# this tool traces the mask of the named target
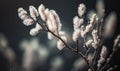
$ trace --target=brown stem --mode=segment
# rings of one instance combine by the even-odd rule
[[[91,48],[90,49],[90,46],[86,52],[85,56],[87,57],[89,53]]]

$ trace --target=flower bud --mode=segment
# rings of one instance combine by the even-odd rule
[[[42,20],[44,21],[48,18],[47,17],[45,12],[46,12],[50,11],[47,9],[45,10],[45,8],[43,4],[42,4],[38,7],[38,11]]]
[[[87,47],[91,45],[93,41],[94,40],[89,40],[85,43]]]
[[[80,29],[76,29],[73,34],[73,38],[72,36],[73,41],[77,41],[78,37],[79,39],[80,33]]]
[[[30,17],[27,16],[27,11],[22,8],[19,8],[18,11],[18,15],[20,19],[24,20]]]
[[[65,36],[65,32],[63,31],[59,31],[59,35],[61,36]]]
[[[101,52],[100,56],[104,58],[106,58],[107,54],[107,47],[103,46]]]
[[[23,23],[24,25],[29,26],[33,24],[35,22],[30,18],[26,19],[23,21]]]
[[[30,35],[33,36],[37,35],[39,31],[38,29],[34,28],[30,30]]]
[[[60,51],[61,50],[65,47],[65,44],[60,40],[58,40],[57,43],[57,47]],[[61,36],[61,40],[62,38],[64,42],[67,42],[67,38],[65,36]]]
[[[96,49],[98,48],[98,43],[93,42],[92,45],[93,48]]]
[[[36,29],[41,30],[42,28],[40,24],[39,26],[38,22],[35,27]]]
[[[55,28],[54,30],[53,25],[50,19],[48,19],[46,23],[47,23],[47,27],[48,27],[50,31],[55,32]]]
[[[29,6],[30,16],[35,20],[37,20],[37,18],[39,15],[37,9],[33,6]]]
[[[90,32],[92,30],[93,26],[90,24],[88,25],[87,25],[85,30],[86,32]]]
[[[81,18],[85,13],[86,11],[86,6],[82,3],[81,3],[78,8],[78,13]]]
[[[76,15],[73,19],[74,30],[77,29],[83,24],[84,20],[82,17],[81,19],[77,16]]]
[[[50,33],[48,31],[48,39],[50,39],[51,40],[54,36]]]
[[[90,19],[90,24],[92,24],[92,25],[96,23],[97,21],[98,23],[98,18],[96,14],[93,14],[91,18]]]
[[[50,10],[49,18],[50,18],[52,23],[54,26],[52,27],[56,30],[54,31],[60,31],[61,29],[61,23],[58,15],[55,10]]]

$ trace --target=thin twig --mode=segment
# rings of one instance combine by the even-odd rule
[[[95,49],[93,56],[92,63],[93,68],[95,64],[95,62],[96,61],[98,54],[98,50],[100,49],[96,48],[98,49]]]
[[[86,35],[83,39],[84,43],[85,44],[83,44],[86,49],[87,51],[88,49],[88,48],[85,43],[86,43]]]
[[[77,40],[76,43],[76,49],[78,53],[79,50],[79,40]]]
[[[91,50],[90,46],[86,52],[85,56],[87,57],[90,52],[90,48]]]

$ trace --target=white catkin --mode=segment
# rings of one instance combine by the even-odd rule
[[[58,28],[58,31],[60,31],[62,26],[59,16],[56,12],[55,10],[51,10],[52,13],[55,17]]]
[[[33,6],[29,6],[30,16],[35,20],[37,20],[37,18],[39,15],[37,9]]]
[[[21,6],[19,9],[18,7],[18,12],[20,12],[24,10]]]
[[[76,16],[73,18],[73,22],[74,30],[77,29],[83,24],[84,20],[83,18],[78,18],[80,17]]]
[[[73,41],[77,41],[77,40],[79,37],[81,32],[80,29],[76,29],[73,34],[73,38],[72,36]]]
[[[48,16],[50,11],[49,10],[47,7],[44,12],[46,16],[47,19],[47,15]]]
[[[50,39],[51,40],[54,36],[50,33],[48,31],[48,39]]]
[[[50,19],[47,19],[47,25],[50,31],[51,30],[53,32],[55,32],[55,28],[54,30],[53,25]]]
[[[100,56],[100,60],[98,60],[99,65],[100,64],[103,64],[105,62],[105,58],[101,57]]]
[[[83,24],[80,28],[81,32],[81,37],[85,37],[86,33],[85,29],[84,31],[85,28]]]
[[[40,24],[39,26],[38,22],[35,27],[37,30],[41,30],[42,28]]]
[[[85,13],[86,11],[86,7],[85,4],[81,3],[78,8],[78,13],[81,18]]]
[[[28,18],[24,20],[23,23],[24,25],[29,26],[33,24],[34,23],[33,19],[29,18]]]
[[[92,39],[90,40],[89,40],[85,43],[87,47],[91,45],[93,41]]]
[[[76,15],[73,19],[73,23],[74,25],[78,25],[79,21],[79,17],[77,16]]]
[[[35,28],[32,28],[30,31],[30,35],[33,36],[37,35],[39,32],[39,30]]]
[[[18,11],[18,16],[21,17],[22,15],[26,15],[28,13],[24,10],[23,10],[19,12]]]
[[[57,24],[55,23],[55,19],[53,14],[50,12],[49,17],[50,20],[52,25],[54,26],[52,26],[55,32],[57,29]]]
[[[98,44],[97,44],[93,42],[92,45],[93,48],[96,49],[98,48]]]
[[[106,58],[107,54],[107,47],[105,46],[103,46],[101,52],[100,56],[104,58]]]
[[[63,31],[59,31],[59,35],[61,36],[65,36],[65,32]]]
[[[53,26],[56,31],[60,31],[61,29],[61,23],[58,15],[55,10],[50,10],[51,13],[50,14],[51,21],[54,26]]]
[[[92,36],[94,41],[94,43],[98,43],[98,37],[97,33],[98,31],[94,29],[92,32]]]
[[[97,66],[100,67],[101,67],[103,63],[104,63],[107,56],[107,47],[105,46],[103,46],[100,54],[100,60],[99,58]]]
[[[83,37],[85,37],[87,32],[86,32],[82,30],[81,31],[81,37],[85,38]]]
[[[93,26],[92,24],[88,24],[86,27],[85,31],[88,32],[90,32],[92,30]]]
[[[46,10],[43,4],[42,4],[38,7],[38,11],[42,20],[45,21],[47,18],[47,14],[45,13],[49,11],[47,8]]]
[[[79,20],[79,17],[77,16],[76,15],[73,19],[73,24],[77,24]]]
[[[98,23],[98,18],[96,14],[93,14],[91,18],[90,19],[90,24],[94,25],[97,21]]]
[[[62,43],[59,39],[59,41],[57,41],[57,47],[60,51],[61,50],[65,47],[63,41]]]
[[[20,19],[24,20],[28,18],[27,13],[27,11],[22,8],[18,8],[18,15]]]
[[[60,51],[61,50],[65,47],[65,44],[60,40],[58,40],[57,43],[57,47]],[[67,42],[67,38],[65,36],[61,36],[61,40],[62,38],[64,42]]]
[[[97,33],[98,31],[94,29],[92,32],[93,41],[92,45],[96,50],[98,47],[100,39],[98,37]]]
[[[79,27],[83,24],[84,20],[85,19],[81,18],[79,20],[78,26],[79,24]]]
[[[27,15],[23,15],[19,17],[23,20],[31,18]]]

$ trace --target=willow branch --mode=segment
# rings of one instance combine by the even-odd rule
[[[75,49],[71,47],[62,39],[61,38],[60,36],[59,38],[59,36],[55,34],[51,31],[48,29],[48,33],[49,32],[57,38],[59,39],[64,43],[66,47],[74,52],[78,53],[85,61],[91,70],[92,68],[92,71],[94,71],[93,67],[91,66],[88,59],[79,51],[79,52]]]

